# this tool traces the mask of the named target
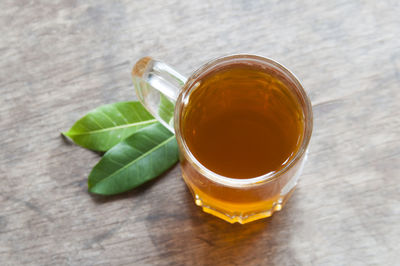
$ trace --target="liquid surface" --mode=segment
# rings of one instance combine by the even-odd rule
[[[303,130],[303,114],[299,104],[290,89],[276,77],[264,70],[242,65],[236,65],[203,78],[200,84],[189,96],[189,104],[184,112],[181,122],[183,138],[192,153],[200,163],[215,173],[232,178],[250,178],[278,171],[287,164],[297,151],[302,138]]]

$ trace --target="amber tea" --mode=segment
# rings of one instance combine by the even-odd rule
[[[207,169],[220,176],[236,179],[249,179],[278,172],[286,166],[297,153],[303,139],[304,123],[304,114],[295,92],[279,73],[261,66],[241,64],[233,64],[212,72],[201,78],[189,96],[187,105],[182,113],[181,120],[181,132],[188,149],[197,161]],[[249,188],[240,188],[218,184],[208,179],[183,158],[181,161],[183,177],[196,198],[196,204],[203,207],[203,210],[231,222],[237,221],[243,223],[271,215],[273,211],[281,208],[291,191],[284,195],[282,193],[283,188],[298,169],[298,165],[277,179]]]
[[[182,120],[183,136],[189,149],[200,163],[217,174],[232,178],[251,178],[280,170],[287,163],[296,152],[301,141],[303,128],[303,117],[301,108],[290,89],[276,77],[259,69],[239,65],[214,73],[202,79],[201,83],[191,94],[189,100],[190,104]]]

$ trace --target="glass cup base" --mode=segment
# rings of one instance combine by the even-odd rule
[[[199,195],[191,191],[194,196],[195,202],[196,205],[202,208],[203,211],[226,221],[232,224],[235,223],[245,224],[259,219],[266,218],[270,217],[276,212],[281,210],[284,206],[295,190],[296,186],[294,186],[287,194],[279,196],[277,199],[271,201],[265,202],[265,208],[260,211],[256,212],[246,213],[227,213],[227,212],[214,207],[210,206],[204,201],[202,199]]]
[[[238,203],[238,202],[227,201],[224,197],[220,197],[221,193],[215,193],[217,185],[211,183],[206,185],[201,182],[197,182],[197,187],[194,183],[195,181],[200,181],[201,177],[200,175],[191,176],[190,174],[191,168],[184,164],[182,168],[182,176],[184,181],[187,185],[193,196],[196,205],[202,208],[204,212],[211,214],[230,223],[236,223],[245,224],[260,219],[270,217],[273,213],[281,210],[293,193],[297,185],[299,177],[303,170],[308,154],[306,151],[304,158],[298,166],[295,173],[288,182],[275,193],[271,194],[263,200]],[[274,183],[269,184],[275,187]]]

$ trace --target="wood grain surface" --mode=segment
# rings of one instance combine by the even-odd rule
[[[0,5],[0,242],[0,265],[371,265],[400,265],[400,1],[224,1],[220,0],[208,1],[27,1],[1,0]],[[167,62],[183,74],[188,75],[205,62],[217,56],[240,52],[254,53],[273,58],[290,68],[302,81],[313,103],[315,122],[308,160],[298,188],[284,209],[270,218],[244,225],[232,225],[202,212],[194,203],[177,166],[152,182],[125,194],[107,198],[90,195],[87,191],[87,175],[99,159],[99,155],[72,144],[61,137],[60,132],[66,130],[79,118],[90,110],[103,104],[136,99],[130,76],[131,68],[140,57],[149,55]]]

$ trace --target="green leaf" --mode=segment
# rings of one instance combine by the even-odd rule
[[[77,144],[85,148],[97,151],[106,151],[138,130],[149,125],[158,122],[139,102],[117,102],[119,103],[110,104],[101,106],[93,110],[77,121],[68,132],[62,133],[66,136],[72,139]]]
[[[165,96],[162,94],[160,94],[160,103],[158,113],[162,120],[166,122],[167,124],[172,126],[173,124],[173,119],[175,106],[174,103]]]
[[[88,181],[89,191],[96,194],[111,195],[121,193],[136,187],[158,176],[178,161],[178,146],[174,135],[159,123],[141,129],[109,150],[92,170],[89,176]]]

